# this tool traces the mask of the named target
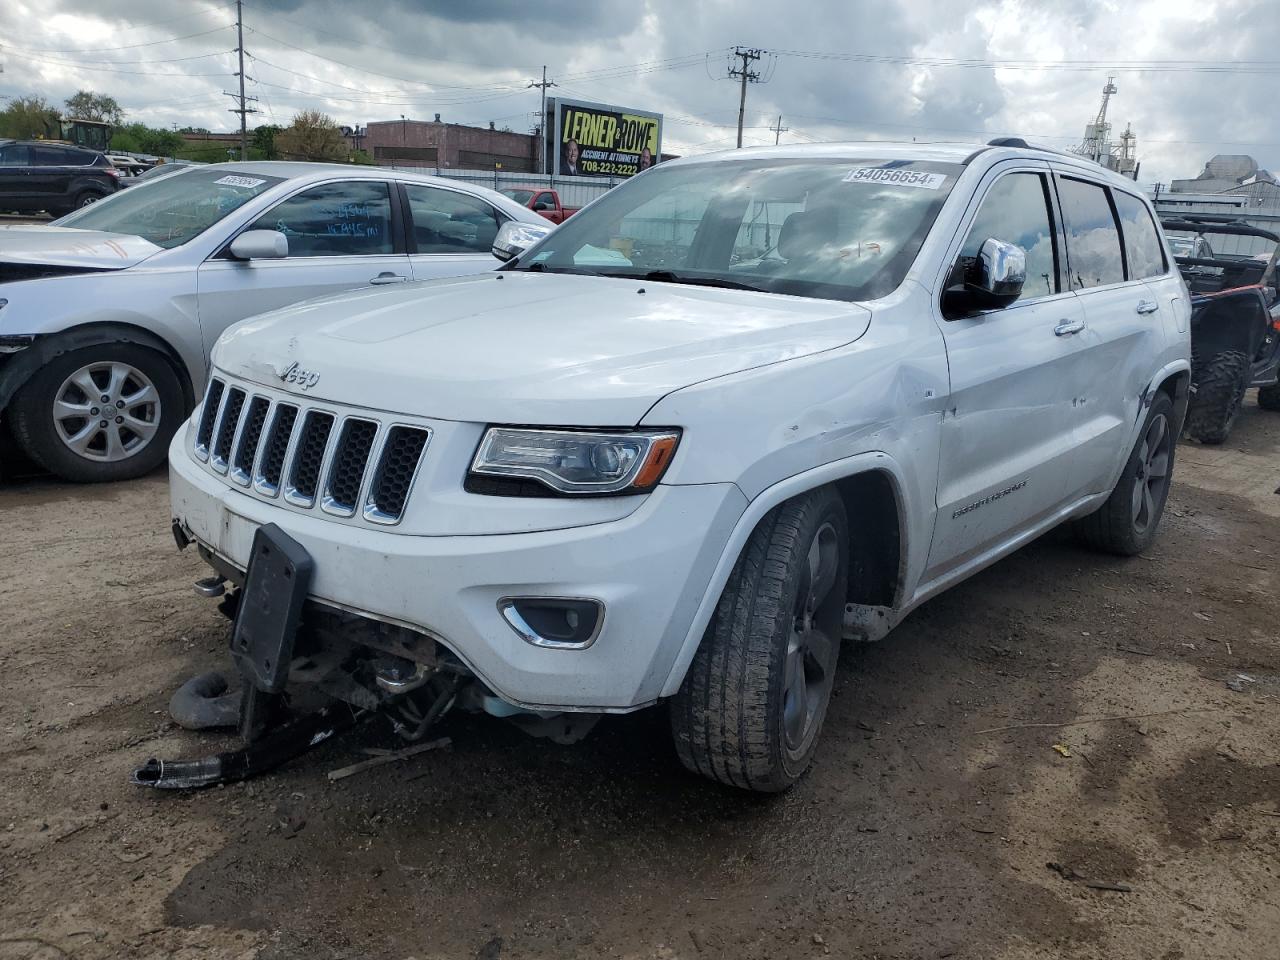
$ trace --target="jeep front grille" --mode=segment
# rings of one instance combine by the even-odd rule
[[[417,467],[428,438],[427,430],[403,426],[395,426],[390,429],[364,511],[365,518],[373,522],[385,524],[395,523],[402,514]]]
[[[197,425],[193,454],[211,470],[265,499],[280,498],[294,509],[313,510],[318,503],[324,514],[384,525],[397,524],[402,517],[431,432],[428,427],[386,422],[367,415],[347,414],[327,406],[280,398],[213,378]]]

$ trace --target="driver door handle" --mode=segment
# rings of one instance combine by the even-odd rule
[[[1153,300],[1142,300],[1137,305],[1136,310],[1139,315],[1144,315],[1153,313],[1159,311],[1159,304]]]
[[[368,282],[372,285],[384,285],[404,282],[408,282],[409,277],[395,274],[389,271],[384,271],[373,278]]]
[[[1074,334],[1084,330],[1086,325],[1084,319],[1076,319],[1074,320],[1064,320],[1058,323],[1054,328],[1054,332],[1056,336],[1061,337]]]

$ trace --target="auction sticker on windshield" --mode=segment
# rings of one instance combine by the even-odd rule
[[[265,183],[265,180],[251,177],[231,175],[228,175],[214,181],[215,184],[250,188],[255,188]]]
[[[843,180],[849,182],[872,183],[937,190],[946,182],[946,175],[899,168],[865,167],[852,170]]]

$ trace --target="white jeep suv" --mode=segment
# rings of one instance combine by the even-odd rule
[[[1077,158],[1007,140],[983,147],[869,143],[742,150],[665,163],[613,190],[494,274],[352,293],[275,312],[235,326],[216,346],[209,392],[170,448],[174,528],[233,586],[245,578],[259,527],[287,537],[313,564],[297,637],[261,640],[292,664],[289,684],[310,680],[359,707],[399,709],[413,696],[481,703],[493,713],[627,712],[668,700],[677,753],[689,769],[748,790],[781,790],[797,780],[813,757],[842,640],[878,639],[920,603],[1067,520],[1097,549],[1133,555],[1152,543],[1166,499],[1189,381],[1189,300],[1147,199],[1133,183]]]

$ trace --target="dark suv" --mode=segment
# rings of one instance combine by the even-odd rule
[[[0,140],[0,211],[32,212],[44,210],[56,217],[110,195],[119,188],[119,173],[102,153],[67,144],[45,141],[24,141]]]

